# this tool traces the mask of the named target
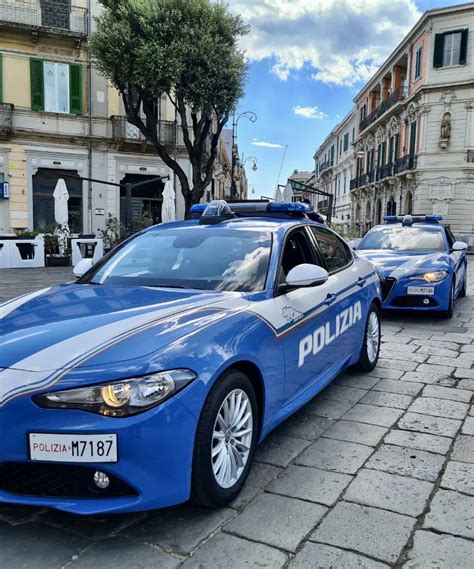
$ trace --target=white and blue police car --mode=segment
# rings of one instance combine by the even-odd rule
[[[311,208],[304,203],[214,203],[193,208],[194,219],[151,227],[127,240],[89,269],[75,282],[45,289],[0,305],[0,502],[51,507],[80,514],[143,510],[169,506],[189,500],[210,506],[222,506],[236,497],[248,475],[256,446],[275,427],[321,391],[340,372],[351,365],[369,371],[377,364],[380,342],[381,295],[379,278],[371,262],[357,256],[335,232],[307,218]]]
[[[456,240],[450,229],[441,223],[443,217],[432,215],[406,215],[384,217],[385,224],[376,226],[369,231],[356,247],[358,255],[373,262],[381,274],[382,280],[383,308],[389,310],[435,311],[447,318],[452,318],[455,300],[466,295],[467,281],[467,258],[465,252],[468,244]]]

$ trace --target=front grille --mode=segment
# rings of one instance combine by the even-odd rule
[[[98,489],[94,483],[94,474],[98,469],[81,466],[43,463],[6,462],[0,465],[0,489],[12,494],[27,496],[67,498],[111,498],[137,495],[137,493],[132,487],[117,477],[106,472],[111,484],[105,489]]]
[[[408,295],[404,296],[400,296],[393,299],[390,304],[394,306],[402,308],[423,307],[435,307],[439,306],[438,302],[434,298],[415,295]],[[428,303],[423,302],[428,299]]]
[[[381,279],[381,284],[382,300],[385,301],[389,295],[392,289],[396,282],[396,279],[392,277],[385,277],[382,281]]]

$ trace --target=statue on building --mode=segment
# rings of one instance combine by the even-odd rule
[[[440,138],[443,140],[449,140],[451,136],[451,114],[446,112],[443,116],[441,124],[440,133]]]

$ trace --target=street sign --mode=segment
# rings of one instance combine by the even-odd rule
[[[9,199],[10,195],[9,187],[9,183],[7,182],[4,182],[0,183],[0,199]]]

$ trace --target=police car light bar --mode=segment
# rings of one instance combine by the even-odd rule
[[[291,202],[285,203],[260,201],[238,202],[228,203],[223,200],[216,200],[207,204],[196,204],[191,207],[190,214],[201,214],[206,216],[216,215],[215,212],[220,211],[224,204],[229,208],[231,212],[236,214],[281,213],[296,213],[303,214],[310,213],[314,210],[310,204],[299,202]]]
[[[403,216],[385,216],[384,221],[389,224],[401,222],[405,226],[410,226],[414,223],[437,223],[443,219],[442,216],[436,215],[407,215]]]

